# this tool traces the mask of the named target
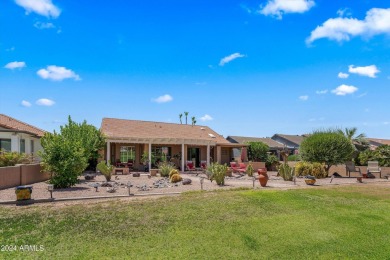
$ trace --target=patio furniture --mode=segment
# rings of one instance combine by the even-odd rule
[[[368,161],[367,173],[372,173],[370,174],[379,173],[379,178],[381,178],[381,168],[379,166],[379,162],[377,161]]]
[[[346,172],[348,175],[348,177],[352,177],[350,176],[351,172],[355,172],[359,173],[360,176],[362,176],[362,174],[360,168],[355,166],[356,165],[352,162],[348,162],[344,163],[346,164]]]
[[[133,160],[131,159],[129,159],[126,165],[129,169],[132,169],[133,167]]]
[[[235,172],[236,172],[239,168],[238,164],[236,163],[238,162],[230,162],[230,167],[234,173]]]
[[[237,169],[239,173],[246,173],[246,168],[247,168],[245,164],[246,163],[239,163],[239,168]]]
[[[207,161],[201,161],[201,164],[200,165],[202,170],[206,170],[207,166]]]
[[[193,172],[197,171],[197,170],[193,162],[194,161],[187,161],[186,164],[186,171],[191,171],[189,172],[193,171]]]

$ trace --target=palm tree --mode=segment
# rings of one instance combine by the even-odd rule
[[[189,112],[184,112],[186,121],[186,125],[187,123],[187,119]]]
[[[369,146],[369,142],[367,139],[365,134],[363,133],[356,135],[357,133],[357,128],[355,127],[351,127],[353,128],[345,128],[345,131],[339,130],[339,132],[345,136],[347,138],[348,138],[355,148],[355,150],[360,151],[366,150]]]
[[[182,118],[183,114],[181,113],[179,114],[180,124],[182,124]]]
[[[190,118],[192,119],[192,125],[194,126],[196,124],[196,120],[195,117]]]

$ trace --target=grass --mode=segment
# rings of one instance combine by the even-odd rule
[[[390,254],[390,187],[386,185],[360,185],[283,191],[279,190],[256,191],[244,190],[213,192],[194,192],[175,197],[132,201],[128,200],[112,200],[98,203],[65,205],[61,204],[45,205],[35,205],[27,207],[0,207],[0,245],[44,245],[44,251],[28,252],[19,250],[12,252],[0,252],[0,258],[7,259],[19,258],[30,259],[126,259],[267,259],[387,259]]]

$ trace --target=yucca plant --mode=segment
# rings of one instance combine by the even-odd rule
[[[294,168],[289,166],[288,164],[283,164],[278,167],[278,172],[281,177],[286,181],[292,181],[294,176]]]
[[[105,162],[104,160],[97,164],[97,168],[105,177],[107,182],[111,180],[112,170],[113,172],[114,166],[109,164],[106,164],[106,160]]]
[[[217,184],[222,186],[224,185],[225,175],[228,169],[227,165],[225,164],[222,165],[217,162],[216,163],[212,163],[207,169],[208,172],[210,172],[210,179],[211,183],[214,179],[215,180]]]

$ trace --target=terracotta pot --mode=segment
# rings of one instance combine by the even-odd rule
[[[259,168],[258,171],[259,177],[259,181],[261,186],[264,187],[266,186],[268,181],[268,177],[266,168]]]
[[[357,182],[362,183],[363,181],[362,182],[362,177],[357,177]]]
[[[308,185],[314,185],[316,181],[315,179],[305,179],[305,183]]]

